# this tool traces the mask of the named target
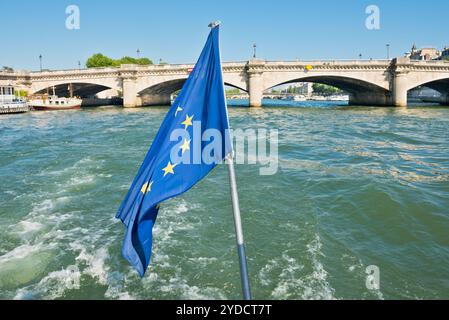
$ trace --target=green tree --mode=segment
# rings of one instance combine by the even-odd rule
[[[89,68],[108,67],[114,66],[114,60],[100,53],[96,54],[95,54],[88,59],[86,63],[86,67]]]
[[[115,59],[115,63],[118,67],[119,66],[123,64],[137,64],[137,59],[127,56],[125,56],[120,59],[116,60]]]
[[[231,88],[233,89],[228,89],[226,90],[226,94],[231,95],[236,95],[241,93],[241,91],[240,90],[236,88]]]
[[[123,64],[150,65],[154,63],[148,58],[142,58],[138,59],[127,56],[125,56],[119,59],[115,60],[104,55],[100,53],[96,53],[87,60],[86,65],[87,68],[110,67],[117,67]]]
[[[335,87],[323,84],[318,83],[314,83],[313,86],[313,92],[316,94],[325,96],[339,94],[343,93],[343,91]]]
[[[141,59],[137,59],[137,64],[142,65],[151,65],[153,64],[152,60],[151,60],[148,58],[139,58]]]
[[[115,61],[115,62],[118,66],[124,64],[130,64],[145,65],[149,65],[153,64],[151,60],[147,58],[142,58],[138,59],[127,56],[125,56],[120,59]]]
[[[295,94],[297,91],[295,87],[291,86],[289,86],[287,90],[288,93],[291,94]]]

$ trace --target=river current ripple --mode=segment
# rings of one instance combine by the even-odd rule
[[[340,106],[330,103],[310,103],[294,107],[272,106],[256,109],[230,107],[230,120],[232,128],[279,129],[279,171],[273,176],[259,176],[260,165],[240,165],[236,167],[253,296],[259,299],[384,299],[449,298],[449,109],[442,107],[376,108]],[[142,280],[120,255],[125,228],[114,216],[168,109],[158,107],[131,109],[107,106],[71,112],[35,112],[19,115],[3,115],[0,122],[0,299],[237,299],[241,294],[227,172],[224,166],[217,167],[208,177],[187,193],[163,204],[154,234],[154,254],[150,269]],[[380,270],[380,288],[372,291],[366,287],[366,267],[375,265]]]

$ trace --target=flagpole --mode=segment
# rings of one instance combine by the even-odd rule
[[[239,257],[241,280],[243,295],[244,300],[251,300],[251,296],[247,264],[242,226],[238,195],[236,179],[234,164],[234,155],[232,151],[228,156],[226,161],[228,166],[230,185],[231,196],[234,216],[235,229],[236,233],[237,247]]]
[[[239,259],[240,272],[241,278],[241,282],[244,300],[251,300],[251,296],[249,278],[247,266],[247,262],[245,248],[243,233],[240,210],[239,202],[236,179],[234,164],[234,152],[232,151],[225,157],[228,168],[230,184],[230,190],[232,202],[234,218],[236,237],[237,247]],[[214,21],[207,26],[212,29],[220,25],[222,23],[219,21]],[[224,95],[225,102],[226,114],[227,114],[226,98]],[[223,93],[225,93],[224,86],[223,82]],[[220,65],[221,63],[221,53],[220,55]],[[228,120],[230,118],[226,115]]]

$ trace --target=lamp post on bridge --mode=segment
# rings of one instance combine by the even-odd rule
[[[253,45],[253,57],[255,60],[256,56],[257,45],[255,42]]]
[[[388,44],[386,45],[387,49],[387,60],[390,60],[390,44]]]
[[[362,54],[360,52],[359,56],[359,60],[362,60]]]
[[[141,53],[140,49],[137,49],[136,53],[137,51],[137,59],[140,59],[140,51]]]
[[[42,68],[43,70],[42,65],[42,54],[39,55],[40,65],[40,70],[42,73]]]

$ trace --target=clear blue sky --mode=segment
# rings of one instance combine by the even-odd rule
[[[386,58],[386,43],[391,43],[391,56],[403,55],[415,41],[418,46],[434,46],[440,48],[449,44],[449,31],[448,26],[449,0],[408,1],[398,0],[315,0],[311,1],[291,0],[228,0],[224,1],[206,0],[129,0],[125,1],[95,0],[28,0],[14,1],[0,0],[2,43],[0,53],[0,65],[12,66],[17,69],[39,69],[39,54],[43,55],[44,68],[57,69],[76,68],[79,59],[84,64],[85,60],[94,53],[100,52],[115,58],[126,55],[135,56],[138,47],[145,56],[158,63],[159,59],[172,63],[195,62],[208,34],[207,23],[217,19],[223,22],[221,31],[222,55],[224,61],[237,60],[247,60],[252,55],[252,43],[257,43],[259,57],[271,60],[318,59],[352,59],[362,53],[364,58]],[[371,31],[365,28],[365,9],[370,3],[380,7],[381,30]],[[70,30],[65,29],[66,7],[72,4],[78,5],[81,12],[81,30]]]

